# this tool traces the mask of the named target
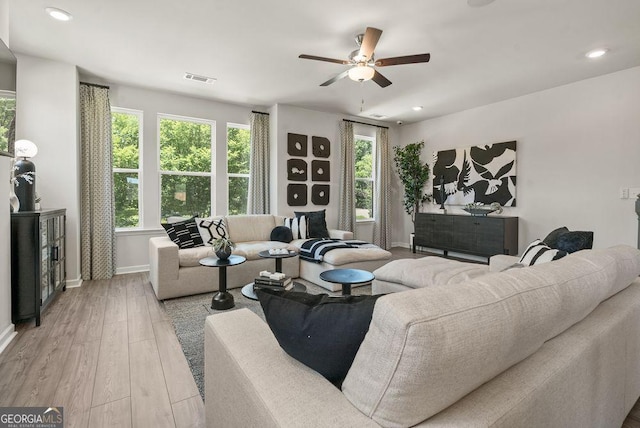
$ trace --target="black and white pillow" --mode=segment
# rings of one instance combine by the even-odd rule
[[[565,251],[549,248],[541,239],[537,239],[530,244],[524,252],[519,261],[520,264],[527,266],[535,265],[557,260],[567,255]]]
[[[203,241],[200,234],[194,217],[186,220],[172,223],[162,223],[163,228],[165,229],[170,239],[181,249],[200,247],[204,246]]]
[[[298,217],[289,218],[285,218],[284,225],[292,230],[293,239],[309,239],[307,224],[307,217],[303,215]]]
[[[210,246],[212,245],[215,239],[224,238],[228,238],[228,233],[225,222],[223,217],[211,217],[207,218],[197,218],[196,220],[203,242]]]

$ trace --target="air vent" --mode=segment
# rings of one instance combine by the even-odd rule
[[[191,80],[207,84],[213,84],[215,83],[217,79],[209,77],[198,75],[191,73],[187,72],[186,74],[185,72],[184,78],[188,80]]]
[[[387,117],[387,116],[379,114],[370,114],[370,117],[376,119],[383,119]]]

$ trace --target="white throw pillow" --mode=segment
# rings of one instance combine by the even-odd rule
[[[294,241],[296,239],[308,239],[307,220],[306,216],[299,216],[301,217],[285,218],[284,221],[284,225],[291,229]]]
[[[223,217],[196,218],[196,223],[204,244],[208,246],[212,246],[213,240],[220,238],[229,238],[225,222]]]
[[[530,244],[524,252],[519,261],[519,263],[525,266],[537,265],[559,259],[567,255],[567,253],[561,250],[553,249],[548,246],[541,240],[537,239]]]

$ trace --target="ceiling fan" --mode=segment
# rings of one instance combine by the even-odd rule
[[[342,60],[303,54],[299,55],[299,58],[336,63],[346,65],[350,65],[351,67],[329,80],[319,86],[327,86],[339,80],[348,76],[353,80],[363,82],[363,81],[372,80],[380,86],[384,88],[392,84],[389,80],[372,67],[381,67],[397,65],[428,62],[430,59],[430,53],[380,59],[376,60],[374,56],[374,50],[383,31],[372,27],[367,27],[365,33],[357,35],[355,40],[359,48],[355,50],[348,56],[348,60]]]

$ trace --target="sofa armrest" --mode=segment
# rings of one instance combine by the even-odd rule
[[[207,426],[309,427],[379,427],[376,423],[356,409],[337,388],[316,372],[287,355],[281,348],[266,323],[247,308],[213,315],[207,318],[205,324],[205,410]]]
[[[329,237],[333,239],[353,239],[353,232],[341,230],[331,229],[329,229]]]
[[[506,268],[510,266],[519,262],[519,257],[507,255],[499,254],[490,257],[489,262],[489,272],[500,272]]]
[[[179,265],[178,246],[166,236],[161,237],[153,237],[149,239],[149,255],[150,281],[154,289],[156,296],[159,296],[158,290],[162,285],[162,281],[173,280],[177,280],[179,275]]]

